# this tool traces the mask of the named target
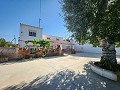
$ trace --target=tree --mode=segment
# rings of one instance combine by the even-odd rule
[[[3,38],[0,38],[0,47],[15,47],[16,45],[9,41],[7,41]]]
[[[61,1],[62,7],[62,9],[64,14],[64,18],[68,31],[72,32],[72,36],[79,42],[77,43],[83,43],[81,44],[89,43],[94,45],[92,46],[101,46],[102,48],[102,53],[101,62],[106,61],[112,62],[113,63],[117,63],[116,56],[115,46],[120,46],[120,9],[120,0],[63,0]]]
[[[6,41],[4,38],[0,38],[0,47],[5,47]]]

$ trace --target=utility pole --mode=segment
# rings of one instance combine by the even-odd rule
[[[41,22],[41,0],[40,1],[40,12],[39,23],[39,29],[41,26],[40,27]]]
[[[41,19],[39,17],[39,29],[40,27]]]

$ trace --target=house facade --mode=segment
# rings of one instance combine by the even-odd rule
[[[43,39],[46,40],[50,41],[51,45],[53,48],[53,49],[57,47],[57,45],[60,45],[61,49],[74,49],[74,44],[73,44],[70,42],[63,40],[63,38],[61,37],[48,35],[43,35]]]
[[[26,46],[25,41],[30,40],[38,39],[42,39],[50,41],[51,45],[53,48],[53,49],[57,47],[59,45],[61,49],[74,49],[74,44],[70,43],[72,42],[64,41],[62,37],[47,35],[43,35],[43,29],[41,28],[36,27],[24,24],[20,24],[20,30],[18,43],[20,47],[25,47]],[[32,43],[27,44],[31,47],[33,47]]]
[[[20,47],[25,47],[26,46],[25,41],[30,40],[38,39],[42,39],[43,29],[41,28],[36,27],[24,24],[21,24],[20,22],[20,29],[19,36],[18,43]],[[32,45],[31,43],[30,45]]]
[[[54,49],[58,46],[56,45],[60,45],[61,49],[69,49],[67,50],[71,49],[75,49],[75,51],[82,52],[98,53],[102,53],[102,49],[99,47],[94,47],[90,44],[80,45],[76,42],[75,41],[74,39],[69,42],[68,41],[64,41],[62,37],[55,36],[49,35],[45,35],[43,34],[43,30],[44,29],[33,26],[28,25],[20,23],[20,29],[18,43],[20,47],[24,47],[26,46],[25,41],[29,40],[40,39],[44,39],[50,41],[51,45],[53,48]],[[116,48],[116,54],[119,55],[120,55],[120,49],[118,48]],[[33,47],[32,43],[27,44],[32,47],[30,48],[34,48]]]

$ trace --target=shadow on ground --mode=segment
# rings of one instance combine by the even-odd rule
[[[62,71],[51,74],[49,74],[45,76],[40,76],[35,79],[29,83],[25,83],[24,81],[17,85],[7,86],[9,87],[4,88],[4,90],[120,90],[120,84],[117,82],[112,81],[108,79],[102,77],[91,71],[90,67],[90,63],[84,65],[84,71],[82,72],[86,74],[82,74],[78,71],[77,75],[74,71],[72,71],[67,69],[67,70]]]

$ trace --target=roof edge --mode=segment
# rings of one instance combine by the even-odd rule
[[[29,24],[20,23],[20,25],[28,26],[31,27],[43,30],[43,28],[40,28],[35,26],[27,25]]]

